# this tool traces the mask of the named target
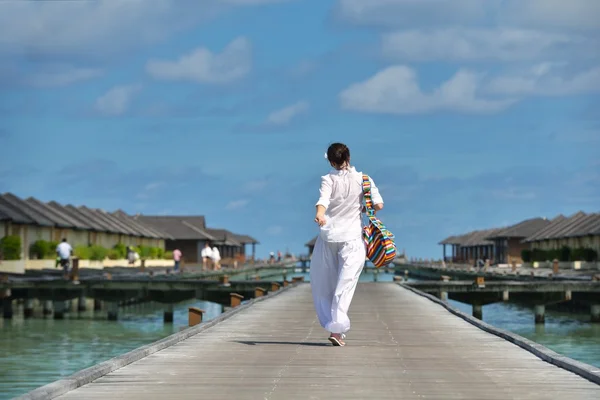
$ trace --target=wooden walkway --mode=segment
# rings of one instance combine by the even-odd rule
[[[294,399],[499,399],[600,399],[600,386],[567,371],[545,362],[528,352],[494,335],[486,333],[427,299],[394,284],[366,283],[359,285],[351,310],[353,328],[348,336],[346,347],[332,347],[326,339],[327,333],[318,325],[312,306],[310,286],[304,283],[271,299],[258,303],[201,333],[113,372],[58,398],[83,400],[90,399]]]

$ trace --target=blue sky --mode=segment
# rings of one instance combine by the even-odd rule
[[[259,256],[287,248],[298,255],[317,232],[313,219],[320,177],[329,170],[323,155],[329,143],[339,140],[350,145],[353,165],[374,177],[387,204],[380,216],[411,257],[440,257],[438,241],[451,234],[515,223],[530,217],[599,210],[600,200],[600,19],[600,2],[593,0],[337,0],[202,0],[10,1],[0,1],[0,190],[21,196],[144,214],[203,214],[208,224],[259,238]]]

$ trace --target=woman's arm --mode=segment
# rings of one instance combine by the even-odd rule
[[[316,210],[315,221],[319,226],[323,226],[326,222],[324,217],[326,209],[330,203],[332,188],[331,182],[328,176],[323,176],[321,181],[320,192],[320,197],[316,205]]]
[[[321,205],[323,209],[323,214],[329,206],[332,192],[332,183],[329,176],[323,176],[321,180],[320,190],[319,188],[320,195],[319,199],[316,204],[318,210]]]
[[[384,206],[384,202],[382,197],[377,186],[372,178],[370,178],[371,182],[371,194],[373,205],[374,211],[378,211],[382,210]]]

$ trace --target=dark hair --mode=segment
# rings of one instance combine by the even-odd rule
[[[67,242],[67,240],[68,239],[64,238],[63,237],[62,242]]]
[[[327,153],[327,160],[335,166],[339,168],[343,166],[350,161],[350,150],[345,144],[341,143],[334,143],[329,146]]]

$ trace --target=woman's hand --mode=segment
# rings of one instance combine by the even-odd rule
[[[324,215],[320,214],[317,214],[314,220],[321,228],[326,223],[326,219],[325,219]]]

